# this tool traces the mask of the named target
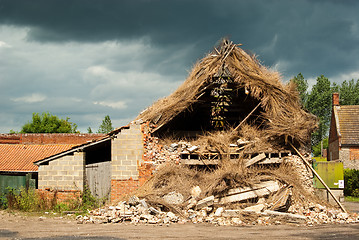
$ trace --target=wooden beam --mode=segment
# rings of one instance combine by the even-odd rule
[[[292,143],[289,142],[289,143],[291,146],[297,153],[303,161],[307,167],[311,169],[311,170],[318,179],[323,185],[336,202],[345,213],[347,212],[343,206],[339,201],[334,195],[330,189],[327,185],[315,170],[296,148],[294,147]]]
[[[246,118],[241,121],[241,123],[232,131],[237,131],[242,124],[251,116],[256,109],[260,106],[261,102],[259,102],[257,106],[246,116]]]
[[[248,167],[260,161],[265,159],[266,157],[265,153],[262,153],[248,160],[245,160],[244,165],[246,167]]]

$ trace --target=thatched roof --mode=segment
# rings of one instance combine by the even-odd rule
[[[137,118],[154,123],[157,127],[155,130],[159,129],[173,120],[178,115],[192,108],[194,104],[201,104],[203,96],[213,82],[213,78],[219,75],[229,75],[235,85],[236,90],[240,89],[260,104],[261,110],[260,117],[263,121],[265,131],[271,136],[283,137],[286,139],[291,138],[301,143],[307,142],[311,133],[316,127],[316,117],[302,109],[299,99],[299,96],[295,85],[291,83],[283,84],[279,73],[268,69],[260,64],[256,57],[250,55],[240,48],[234,43],[224,39],[218,47],[196,64],[186,80],[177,90],[167,97],[159,100],[140,114]]]

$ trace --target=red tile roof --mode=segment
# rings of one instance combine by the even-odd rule
[[[70,149],[76,145],[65,144],[47,145],[35,145],[13,144],[0,144],[0,171],[26,172],[37,171],[39,167],[33,164],[34,162]]]
[[[359,145],[359,105],[343,105],[339,106],[335,106],[334,112],[337,116],[337,118],[339,123],[338,130],[337,128],[338,133],[341,137],[341,144],[354,145]]]

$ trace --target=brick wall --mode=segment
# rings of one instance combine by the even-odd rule
[[[77,200],[82,201],[81,198],[82,192],[78,190],[53,190],[37,189],[38,194],[39,194],[42,199],[46,200],[48,205],[60,203],[72,202],[76,199],[79,199]]]
[[[0,134],[0,143],[3,144],[82,144],[95,139],[101,138],[105,136],[105,134],[79,134],[59,133],[49,134],[43,133],[33,134]]]
[[[85,163],[84,152],[75,152],[74,155],[69,155],[50,161],[48,165],[40,165],[38,172],[38,189],[74,190],[78,190],[82,191],[84,182],[84,165]]]
[[[337,139],[333,141],[334,142],[329,143],[328,149],[329,149],[328,157],[329,161],[338,160],[339,158],[339,140]]]
[[[345,169],[355,169],[359,170],[359,148],[351,147],[342,147],[340,151],[340,159],[343,163],[344,170]]]
[[[134,191],[140,186],[138,180],[135,180],[131,178],[130,178],[126,180],[120,180],[112,179],[111,182],[111,202],[113,202],[120,199],[122,197],[129,194]]]
[[[122,196],[130,194],[139,187],[143,185],[152,175],[153,165],[144,158],[144,140],[143,125],[131,124],[128,129],[122,129],[115,139],[112,140],[112,166],[111,189],[111,201],[115,201],[122,197]]]

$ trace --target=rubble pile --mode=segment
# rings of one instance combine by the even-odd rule
[[[218,225],[240,225],[305,224],[310,225],[332,223],[346,223],[359,222],[358,216],[354,214],[350,215],[332,207],[326,206],[314,197],[313,175],[299,156],[292,154],[282,147],[269,144],[267,137],[261,136],[260,131],[253,133],[253,129],[247,127],[246,131],[242,130],[233,135],[232,130],[215,135],[202,136],[191,142],[187,139],[162,139],[152,136],[150,129],[144,128],[144,161],[153,165],[153,176],[130,198],[115,205],[101,208],[89,212],[88,216],[77,216],[78,223],[107,223],[152,224],[166,225],[176,223],[208,223]],[[180,156],[184,154],[199,156],[203,153],[215,153],[220,154],[221,159],[216,166],[200,168],[184,165]],[[281,151],[287,151],[279,163],[263,165],[257,164],[267,159],[270,153],[277,153]],[[233,151],[241,154],[235,159],[228,157]],[[253,151],[249,158],[245,157],[246,153]],[[304,157],[310,159],[309,154]]]
[[[359,215],[344,213],[337,209],[331,208],[323,205],[311,203],[304,204],[294,204],[290,206],[287,212],[283,212],[271,210],[271,206],[262,199],[256,204],[243,208],[243,204],[234,209],[223,206],[215,206],[214,198],[208,199],[200,199],[195,205],[193,201],[186,201],[185,208],[175,213],[171,211],[165,211],[166,207],[156,205],[152,206],[143,199],[139,200],[135,195],[128,201],[120,202],[115,206],[109,206],[89,211],[89,214],[85,216],[77,216],[77,220],[78,224],[91,223],[111,223],[134,224],[155,224],[162,225],[191,223],[195,224],[200,223],[205,223],[219,225],[254,225],[305,224],[309,226],[320,224],[326,224],[359,223]],[[181,194],[175,193],[173,199],[178,200]]]

